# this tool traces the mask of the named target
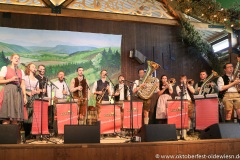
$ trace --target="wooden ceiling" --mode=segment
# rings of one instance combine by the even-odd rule
[[[119,21],[128,21],[159,24],[168,25],[179,25],[176,17],[167,9],[166,4],[161,1],[157,0],[2,0],[0,3],[0,12],[23,13],[30,14],[34,14],[56,16],[78,17],[85,18],[99,19]],[[227,32],[222,29],[216,28],[209,28],[209,24],[203,23],[191,17],[187,17],[191,22],[199,31],[205,40],[211,42],[227,34]]]

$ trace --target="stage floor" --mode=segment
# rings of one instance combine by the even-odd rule
[[[26,144],[64,144],[64,136],[62,135],[54,137],[50,137],[43,136],[42,140],[41,138],[40,140],[40,136],[36,136],[36,139],[31,139],[26,141]],[[114,136],[113,134],[110,134],[106,135],[101,135],[100,143],[104,144],[105,143],[129,143],[129,142],[131,138],[130,136],[124,136],[124,137],[116,135]],[[184,140],[180,140],[180,136],[177,136],[179,142],[180,141],[193,141],[200,140],[199,135],[201,134],[198,132],[196,132],[190,135],[185,135]],[[138,143],[137,141],[136,143]]]

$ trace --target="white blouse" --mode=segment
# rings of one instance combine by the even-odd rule
[[[1,69],[0,73],[0,77],[6,77],[7,71],[7,66],[3,66]],[[25,72],[24,74],[23,70],[21,70],[22,74],[22,79],[25,80],[24,77],[25,79]]]

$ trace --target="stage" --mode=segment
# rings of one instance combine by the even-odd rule
[[[192,139],[173,141],[149,142],[140,142],[124,143],[128,139],[117,137],[109,137],[102,139],[100,144],[61,144],[60,143],[64,142],[59,138],[50,138],[49,142],[43,141],[35,141],[30,144],[26,144],[0,145],[0,159],[3,160],[61,160],[74,160],[78,159],[89,160],[93,160],[97,159],[104,160],[123,160],[131,160],[136,159],[140,160],[155,159],[240,159],[239,153],[240,139],[214,139],[208,140]],[[50,141],[57,141],[59,144],[53,144]]]

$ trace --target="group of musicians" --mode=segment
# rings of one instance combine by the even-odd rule
[[[0,93],[0,119],[3,124],[17,124],[24,121],[27,124],[31,124],[33,111],[32,107],[34,99],[53,96],[54,100],[65,99],[72,92],[73,98],[77,100],[79,119],[80,124],[85,124],[86,122],[87,102],[91,92],[88,85],[88,81],[84,75],[84,68],[80,67],[76,69],[77,76],[71,80],[69,90],[65,80],[65,74],[62,70],[58,72],[58,80],[54,83],[54,87],[49,89],[47,77],[45,75],[45,66],[40,64],[37,68],[33,63],[29,63],[25,68],[25,72],[24,72],[18,68],[20,57],[17,53],[10,56],[11,64],[8,66],[2,66],[0,74],[0,84],[5,84]],[[240,80],[233,76],[234,69],[232,63],[226,63],[223,68],[225,73],[222,77],[219,77],[216,84],[210,80],[204,87],[203,94],[221,93],[222,97],[221,98],[225,111],[225,122],[232,122],[233,107],[236,111],[238,116],[238,121],[240,124],[240,96],[237,85],[240,84]],[[103,69],[100,73],[100,79],[95,82],[92,89],[92,94],[96,95],[96,107],[99,115],[100,111],[100,104],[108,104],[112,96],[117,104],[126,100],[130,100],[130,91],[128,86],[124,84],[125,80],[123,74],[118,77],[119,83],[115,86],[112,87],[112,85],[107,79],[107,71]],[[180,78],[180,84],[176,86],[176,92],[178,96],[182,96],[183,98],[188,100],[188,104],[189,125],[194,115],[194,100],[193,95],[198,94],[202,85],[205,81],[207,77],[207,72],[203,70],[200,73],[200,80],[194,87],[192,81],[189,82],[186,75],[182,75]],[[167,75],[162,75],[155,91],[159,96],[156,107],[156,117],[157,123],[167,123],[167,100],[172,99],[173,89],[173,85],[176,84],[168,80]],[[145,75],[145,71],[139,68],[138,72],[139,78],[134,83],[132,92],[135,96],[137,92],[146,85],[143,79]],[[142,99],[143,103],[143,124],[149,124],[149,114],[151,103],[151,98],[147,99]],[[28,117],[24,116],[24,109],[27,109]],[[49,90],[53,90],[50,94]]]

